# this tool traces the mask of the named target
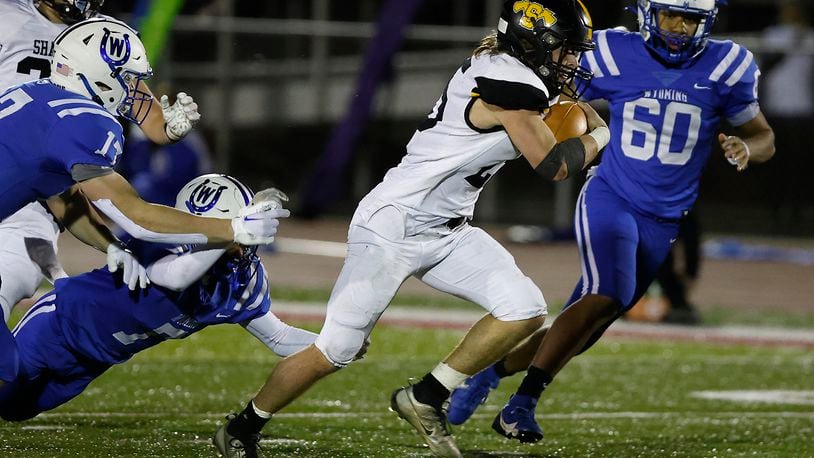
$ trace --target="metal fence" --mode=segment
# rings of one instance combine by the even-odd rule
[[[227,16],[181,16],[176,21],[168,49],[158,67],[159,76],[196,95],[204,113],[203,128],[209,132],[215,152],[215,162],[220,170],[228,170],[235,165],[236,131],[261,131],[271,126],[297,127],[318,126],[323,130],[342,116],[353,93],[356,76],[359,72],[365,50],[375,33],[375,24],[368,22],[341,22],[318,19],[279,19],[239,18]],[[407,31],[404,49],[393,60],[393,77],[380,88],[373,119],[416,124],[436,101],[450,75],[491,27],[445,26],[415,24]],[[727,36],[753,51],[758,58],[765,53],[790,52],[814,57],[814,46],[792,50],[771,48],[765,44],[758,33]],[[487,220],[499,219],[499,190],[502,185],[499,174],[485,190],[478,211]],[[568,224],[573,198],[570,185],[557,187],[551,201],[556,202],[554,222],[558,225]],[[378,180],[377,172],[355,170],[352,174],[357,183],[352,188],[351,200],[356,200]],[[278,138],[277,150],[296,151],[298,138]],[[309,151],[297,151],[308,160],[322,152],[312,144]],[[259,145],[257,154],[247,154],[244,144],[241,154],[258,157],[268,145]],[[489,11],[485,17],[495,17],[497,11]],[[367,167],[359,160],[357,167]],[[494,10],[494,2],[486,2]]]

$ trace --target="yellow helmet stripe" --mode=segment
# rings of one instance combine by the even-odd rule
[[[585,14],[587,21],[587,22],[586,26],[589,28],[588,33],[588,40],[592,40],[593,27],[592,20],[591,16],[588,10],[581,0],[576,0],[579,5],[582,9]]]

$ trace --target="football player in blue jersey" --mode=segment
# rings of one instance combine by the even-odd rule
[[[0,4],[0,92],[11,86],[50,76],[55,38],[67,27],[85,19],[106,17],[98,13],[104,0],[2,0]],[[57,258],[57,239],[60,232],[59,224],[41,202],[33,202],[0,221],[0,279],[0,304],[8,321],[10,308],[21,300],[32,296],[45,278],[52,283],[55,279],[67,276]],[[175,103],[171,105],[165,96],[151,102],[151,108],[137,130],[158,144],[173,146],[188,134],[200,117],[194,99],[180,92]],[[194,171],[184,175],[169,197],[172,203],[179,186],[201,173]],[[140,88],[150,93],[145,83]],[[147,201],[159,203],[144,195]]]
[[[17,378],[0,389],[0,417],[12,421],[26,420],[65,403],[79,394],[96,378],[113,365],[125,362],[135,354],[169,339],[185,338],[209,325],[238,322],[279,356],[287,356],[313,343],[317,334],[284,324],[270,310],[269,285],[264,265],[256,254],[256,248],[233,244],[220,248],[201,246],[177,246],[134,241],[132,248],[146,266],[153,285],[135,295],[105,267],[56,281],[54,290],[41,297],[16,326],[14,334],[20,353],[20,370]],[[174,207],[186,213],[219,219],[237,217],[243,209],[250,205],[254,196],[246,186],[230,176],[211,174],[195,178],[182,188]],[[257,194],[255,200],[285,196],[273,188]]]
[[[133,266],[134,258],[123,250],[92,208],[90,202],[131,235],[142,240],[167,243],[227,245],[234,242],[246,245],[269,244],[276,232],[279,218],[288,216],[288,211],[262,204],[251,206],[230,220],[205,218],[143,201],[124,178],[112,171],[123,145],[122,129],[116,114],[139,124],[146,116],[153,97],[140,90],[140,83],[152,73],[143,45],[134,30],[122,23],[109,19],[91,19],[66,28],[56,39],[51,78],[11,87],[0,95],[0,202],[0,220],[5,219],[27,204],[40,200],[45,201],[58,219],[82,241],[107,253],[110,265],[124,264],[126,281],[133,287],[138,282],[145,287],[147,279],[142,269]],[[5,326],[0,326],[0,384],[16,379],[19,362],[13,338]]]
[[[680,221],[696,201],[700,177],[717,139],[726,159],[742,173],[751,164],[767,161],[774,153],[774,133],[758,107],[757,90],[759,72],[751,52],[734,42],[708,39],[717,14],[716,0],[639,0],[637,4],[639,31],[634,33],[612,29],[595,33],[596,49],[583,55],[583,61],[595,74],[582,99],[605,99],[609,102],[611,139],[599,166],[590,172],[576,205],[575,226],[583,274],[564,310],[549,328],[540,331],[502,360],[466,381],[452,396],[448,418],[454,424],[464,423],[503,377],[529,368],[519,388],[491,424],[499,434],[525,442],[536,442],[544,436],[533,415],[539,397],[563,366],[574,356],[593,346],[610,324],[636,303],[654,278],[675,239]],[[738,136],[719,133],[721,119],[736,127]]]

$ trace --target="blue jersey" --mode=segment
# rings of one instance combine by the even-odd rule
[[[93,360],[110,364],[123,362],[138,352],[171,338],[183,338],[211,324],[247,322],[266,314],[270,308],[269,287],[264,267],[256,255],[244,256],[236,260],[226,255],[221,258],[204,276],[184,290],[179,292],[153,285],[143,290],[131,291],[122,283],[120,275],[113,275],[105,268],[58,280],[55,287],[60,329],[73,350]],[[187,249],[136,241],[130,246],[145,266],[167,255],[183,253]]]
[[[649,52],[640,34],[608,30],[595,33],[596,50],[584,54],[582,64],[593,70],[594,78],[583,96],[584,100],[605,99],[609,102],[611,141],[604,151],[597,175],[603,178],[613,190],[638,211],[653,216],[672,219],[680,217],[693,206],[698,194],[699,180],[709,156],[722,117],[738,127],[758,115],[757,84],[759,73],[751,52],[733,42],[710,40],[701,55],[679,68],[667,68]]]
[[[39,80],[10,88],[0,95],[0,196],[0,221],[31,202],[60,194],[75,183],[90,168],[112,168],[123,146],[122,127],[114,116],[91,100],[53,85],[47,80]]]

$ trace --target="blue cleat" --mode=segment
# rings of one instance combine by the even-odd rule
[[[509,402],[499,413],[493,421],[492,427],[495,431],[504,436],[511,439],[516,439],[523,443],[533,443],[543,439],[543,432],[535,420],[534,415],[537,399],[522,395],[513,395]]]
[[[491,366],[466,380],[463,385],[453,391],[450,398],[447,417],[449,422],[454,425],[460,425],[467,421],[473,414],[477,408],[485,402],[490,391],[496,388],[500,382],[500,378],[494,370],[494,366]]]

